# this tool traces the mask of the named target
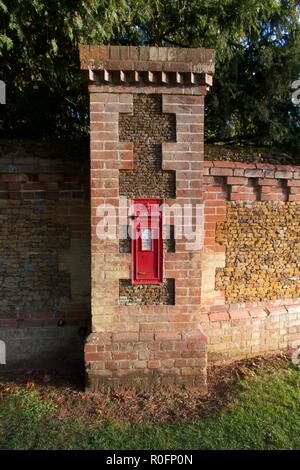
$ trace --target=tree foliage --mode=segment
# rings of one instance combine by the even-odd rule
[[[51,136],[80,138],[87,130],[87,102],[79,71],[78,47],[80,43],[141,44],[192,47],[214,47],[217,51],[217,61],[214,87],[207,97],[206,106],[207,121],[206,128],[208,141],[233,141],[295,148],[300,147],[300,111],[291,101],[291,85],[300,75],[300,49],[299,0],[190,0],[70,0],[0,0],[0,51],[1,59],[0,78],[6,82],[8,90],[7,105],[0,107],[1,135],[41,137]]]

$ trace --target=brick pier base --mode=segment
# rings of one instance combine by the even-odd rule
[[[89,335],[85,348],[85,359],[87,364],[88,378],[87,387],[89,391],[95,392],[104,390],[110,387],[114,389],[122,388],[149,389],[159,386],[183,385],[200,388],[204,393],[206,389],[206,349],[207,341],[206,336],[202,333],[189,332],[174,334],[167,332],[142,334],[126,332],[127,333],[93,333]]]

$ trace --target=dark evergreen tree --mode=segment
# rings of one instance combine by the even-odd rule
[[[300,147],[300,108],[292,104],[292,83],[300,77],[300,35],[299,0],[193,0],[68,0],[0,0],[0,78],[6,82],[8,93],[6,106],[0,106],[0,136],[46,137],[50,136],[79,138],[87,132],[87,104],[79,73],[78,47],[80,43],[141,44],[192,47],[214,47],[218,51],[214,86],[207,98],[206,115],[206,141],[243,142],[296,149]]]

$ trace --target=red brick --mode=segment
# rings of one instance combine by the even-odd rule
[[[255,307],[250,309],[249,308],[249,313],[250,317],[256,318],[259,317],[266,317],[267,315],[267,313],[265,309],[261,307]]]
[[[291,187],[300,187],[300,180],[293,179],[289,179],[287,182],[287,185]]]
[[[293,173],[290,171],[275,171],[275,178],[282,179],[289,179],[293,177]]]
[[[64,175],[62,174],[45,174],[41,173],[43,174],[39,174],[39,181],[42,182],[50,182],[48,183],[57,182],[62,182],[64,179]]]
[[[281,314],[283,315],[287,313],[287,310],[285,306],[267,306],[266,308],[267,312],[271,315],[276,315]]]
[[[172,351],[172,350],[170,351],[159,351],[155,352],[155,358],[158,359],[173,359],[179,356],[177,351]]]
[[[45,190],[46,186],[44,183],[27,183],[23,185],[23,190],[35,191],[44,190]]]
[[[285,195],[282,193],[276,193],[272,192],[274,193],[262,193],[261,196],[261,201],[285,201]]]
[[[112,337],[112,341],[115,342],[121,341],[119,342],[128,341],[138,341],[139,337],[139,334],[136,332],[116,332],[118,333],[113,333]]]
[[[290,187],[290,194],[292,195],[296,195],[300,194],[300,187]]]
[[[187,362],[185,359],[177,359],[174,364],[175,366],[176,367],[181,368],[186,366]]]
[[[279,181],[277,179],[267,178],[259,178],[258,181],[258,185],[265,186],[278,186]]]
[[[239,164],[232,161],[214,161],[214,167],[219,168],[234,168]]]
[[[225,309],[222,311],[217,312],[213,313],[210,313],[209,316],[210,321],[224,321],[229,320],[229,314],[227,310]]]
[[[156,332],[155,334],[155,338],[157,341],[174,340],[180,340],[181,338],[181,333],[174,331],[165,331],[161,332]]]
[[[147,363],[147,367],[150,369],[159,369],[161,365],[160,361],[158,360],[149,360]]]
[[[256,194],[246,194],[236,193],[232,193],[230,197],[230,200],[233,201],[256,201],[257,199]]]
[[[112,361],[108,361],[106,362],[105,363],[105,369],[112,370],[117,370],[118,368],[118,364],[116,362]]]
[[[85,360],[88,362],[92,362],[99,361],[100,359],[98,353],[85,353]]]
[[[154,339],[154,333],[152,332],[140,332],[139,335],[139,340],[142,341],[153,341]]]
[[[237,168],[241,168],[246,170],[247,169],[254,169],[256,168],[256,164],[254,163],[249,163],[237,162],[236,166]]]
[[[210,170],[210,174],[214,176],[233,176],[233,169],[229,168],[213,168]]]
[[[234,310],[230,311],[230,319],[235,320],[247,318],[249,318],[249,312],[247,310],[241,309],[236,309],[238,310]]]
[[[231,191],[232,193],[247,194],[253,194],[253,188],[248,186],[236,185],[232,185],[231,187]]]
[[[181,372],[183,376],[192,376],[197,375],[197,370],[196,372],[195,368],[191,367],[183,367]]]
[[[28,176],[24,174],[15,174],[9,173],[11,174],[2,174],[1,177],[1,181],[4,182],[24,182],[28,181]]]
[[[257,170],[251,169],[246,169],[245,172],[245,176],[247,177],[256,178],[260,178],[264,176],[264,174],[263,170],[255,169]]]
[[[248,182],[248,178],[242,177],[238,177],[234,176],[232,177],[228,177],[227,180],[227,184],[232,185],[246,185]]]
[[[203,357],[204,353],[204,351],[202,350],[185,350],[187,351],[182,351],[181,354],[182,358],[186,359],[188,358],[192,358]]]
[[[117,352],[112,352],[112,359],[115,360],[137,360],[138,358],[137,353],[133,352],[129,352],[115,351]]]

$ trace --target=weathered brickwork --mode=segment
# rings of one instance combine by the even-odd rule
[[[57,367],[78,361],[82,357],[83,333],[79,334],[79,330],[87,328],[90,311],[90,243],[88,185],[87,169],[73,162],[57,162],[28,157],[8,157],[1,157],[0,186],[0,222],[1,226],[0,249],[0,339],[5,340],[7,351],[7,369],[19,367],[52,366],[56,363]]]
[[[160,198],[171,198],[175,197],[175,190],[176,184],[174,171],[162,171],[162,142],[171,141],[175,141],[176,137],[176,126],[174,114],[162,114],[162,99],[161,95],[145,95],[139,94],[133,96],[133,115],[120,114],[119,125],[119,135],[120,141],[124,141],[133,142],[133,170],[122,170],[119,175],[120,181],[120,195],[132,198],[144,197],[149,198],[153,197]]]
[[[58,224],[56,220],[56,205],[50,202],[46,206],[43,202],[15,201],[4,202],[0,200],[0,222],[1,226],[0,249],[0,288],[1,292],[0,305],[0,312],[14,312],[16,308],[25,313],[30,312],[48,310],[64,310],[69,302],[71,294],[70,274],[65,271],[59,270],[59,251],[70,248],[70,231],[68,226]]]
[[[173,332],[149,332],[92,333],[89,337],[85,350],[85,358],[90,364],[89,387],[90,391],[107,390],[108,383],[111,388],[119,388],[121,383],[123,388],[149,389],[159,386],[168,386],[181,385],[199,387],[199,391],[205,389],[206,345],[206,337],[200,332],[189,333]]]
[[[72,325],[66,324],[58,327],[56,319],[56,325],[52,326],[45,324],[37,326],[23,326],[13,327],[9,326],[0,328],[0,337],[6,346],[6,365],[0,365],[0,372],[23,370],[46,369],[61,370],[69,372],[71,370],[80,375],[83,370],[83,363],[84,359],[83,354],[84,342],[86,335],[86,327],[80,326],[80,320],[77,319],[77,322]]]
[[[228,203],[226,221],[217,225],[216,241],[226,247],[226,261],[225,268],[218,270],[216,277],[216,289],[224,289],[226,303],[250,302],[300,297],[300,204],[295,202],[288,203],[278,202],[267,202],[245,203],[235,202],[237,203]]]
[[[206,335],[208,336],[208,360],[213,361],[239,359],[269,353],[298,349],[300,337],[300,303],[296,304],[292,303],[278,305],[270,303],[258,307],[230,308],[226,308],[213,310],[208,314],[203,314],[202,319],[202,325]]]

